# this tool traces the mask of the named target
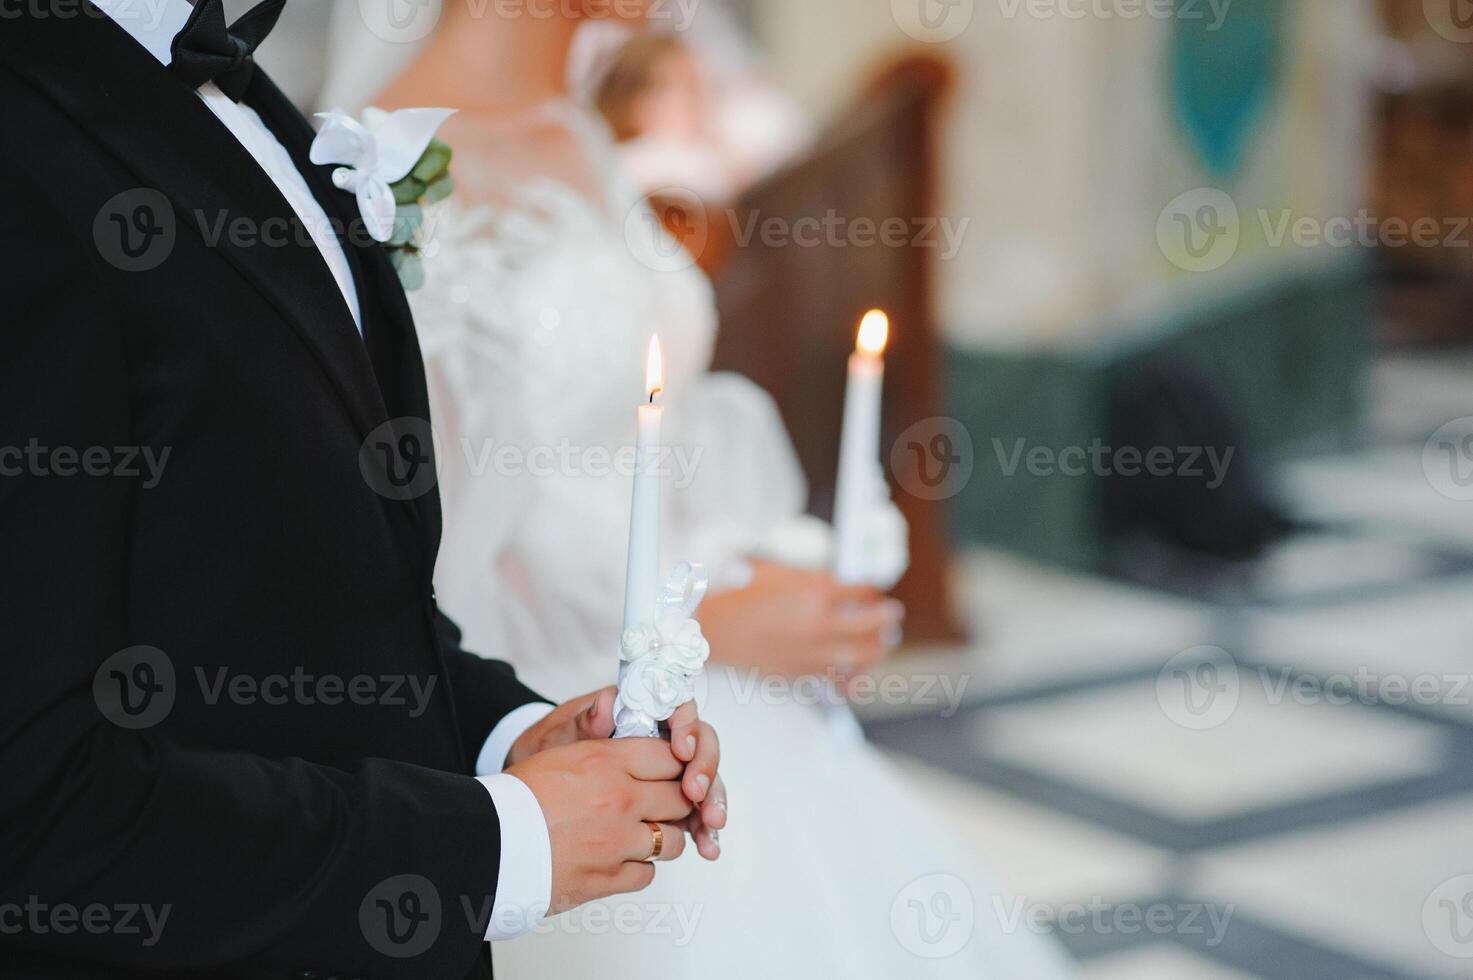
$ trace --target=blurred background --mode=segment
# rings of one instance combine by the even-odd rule
[[[1464,0],[668,0],[651,17],[668,42],[629,49],[618,35],[589,40],[589,73],[626,82],[601,92],[600,106],[624,143],[625,165],[717,287],[723,322],[717,366],[750,374],[778,399],[812,484],[814,512],[830,514],[845,360],[861,313],[878,306],[891,313],[884,442],[894,496],[911,521],[913,568],[898,590],[910,609],[907,649],[887,670],[905,679],[906,697],[860,705],[865,726],[1021,897],[1017,927],[1052,929],[1092,978],[1333,980],[1473,977],[1473,15]],[[316,108],[327,3],[293,3],[264,60],[304,106]],[[692,66],[701,97],[681,98]]]

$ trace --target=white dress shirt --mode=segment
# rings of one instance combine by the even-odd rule
[[[547,913],[552,891],[552,860],[549,834],[541,807],[528,787],[514,776],[502,772],[508,754],[516,739],[553,709],[539,702],[512,711],[493,729],[478,757],[475,775],[491,796],[501,827],[500,865],[486,940],[510,939],[530,929]],[[230,99],[211,82],[199,88],[198,96],[276,185],[308,231],[326,263],[361,334],[362,320],[355,284],[347,258],[327,216],[283,146],[253,110]],[[95,6],[112,18],[164,66],[172,62],[172,42],[194,10],[190,0],[164,0],[163,4],[121,0],[92,0]]]

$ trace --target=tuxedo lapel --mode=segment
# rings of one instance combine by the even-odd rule
[[[75,17],[22,17],[8,21],[0,35],[0,58],[102,143],[145,186],[156,188],[171,200],[181,234],[197,233],[271,302],[319,362],[363,437],[389,418],[367,352],[324,258],[305,236],[293,209],[249,154],[189,88],[164,69],[111,20],[89,6]],[[288,229],[287,242],[265,243],[266,229]],[[250,231],[245,237],[231,234],[232,223]]]
[[[258,71],[246,98],[290,154],[320,204],[332,220],[354,276],[363,324],[363,335],[382,398],[391,416],[430,419],[423,361],[405,292],[384,248],[368,237],[353,194],[337,189],[330,181],[331,166],[312,165],[308,156],[314,133],[303,117],[263,72]],[[439,543],[441,515],[438,494],[428,493],[414,498],[412,510],[426,532],[425,541],[431,552]]]

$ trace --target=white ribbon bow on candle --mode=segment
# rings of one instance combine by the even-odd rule
[[[700,564],[684,563],[677,566],[666,586],[654,622],[638,624],[624,631],[621,642],[621,658],[626,664],[615,707],[616,733],[654,731],[682,705],[694,698],[694,681],[709,657],[709,646],[694,615],[708,588],[707,574]]]
[[[312,143],[308,157],[314,165],[341,164],[332,174],[333,184],[340,189],[354,193],[368,232],[378,242],[389,242],[394,229],[396,204],[391,186],[408,176],[425,152],[436,131],[457,110],[436,108],[401,109],[387,114],[375,110],[365,111],[367,125],[338,110],[317,114],[327,121]]]

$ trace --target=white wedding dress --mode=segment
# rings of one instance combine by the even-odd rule
[[[554,700],[578,695],[615,681],[631,480],[608,461],[631,445],[649,335],[658,330],[667,362],[666,442],[675,448],[664,494],[665,567],[679,560],[702,561],[717,579],[800,517],[806,497],[799,469],[773,404],[745,379],[706,373],[716,328],[712,291],[617,173],[610,138],[600,122],[571,103],[553,103],[537,124],[564,128],[590,176],[583,189],[544,176],[498,177],[460,143],[454,167],[461,193],[433,217],[427,287],[411,296],[431,384],[446,526],[435,580],[441,604],[467,633],[467,647],[509,660],[528,683]],[[702,711],[720,732],[732,814],[719,863],[705,863],[690,849],[680,861],[661,865],[653,887],[547,921],[535,933],[493,948],[498,975],[513,978],[792,980],[941,977],[1024,980],[1067,976],[1062,956],[1023,923],[1007,929],[995,909],[1010,906],[875,749],[838,739],[810,703],[769,703],[752,677],[712,665]],[[976,931],[955,955],[934,958],[961,937],[959,886],[971,894]],[[907,885],[932,874],[959,878],[939,900]]]

